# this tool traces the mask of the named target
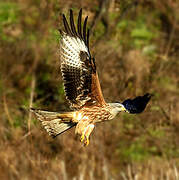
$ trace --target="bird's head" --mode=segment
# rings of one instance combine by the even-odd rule
[[[128,111],[122,103],[116,102],[117,103],[113,103],[109,104],[117,111],[115,112],[128,112]]]
[[[123,103],[115,102],[117,103],[113,103],[109,104],[114,108],[114,113],[123,112],[127,112],[133,114],[137,114],[143,112],[146,107],[152,96],[151,94],[147,93],[143,96],[138,96],[133,99],[128,99],[122,102]]]

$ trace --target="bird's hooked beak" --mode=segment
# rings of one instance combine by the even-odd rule
[[[129,114],[129,111],[123,106],[125,105],[121,105],[120,109],[122,113],[123,112],[128,112]]]
[[[128,112],[129,114],[129,112],[125,107],[123,104],[119,103],[117,103],[117,107],[118,107],[120,112]]]

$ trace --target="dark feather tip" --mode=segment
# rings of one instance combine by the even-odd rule
[[[128,99],[126,100],[122,103],[129,112],[130,113],[135,114],[143,112],[151,98],[152,95],[148,93],[147,93],[143,96],[137,96],[136,98],[132,99]]]
[[[36,110],[37,109],[31,107],[31,108],[28,109],[32,112]]]

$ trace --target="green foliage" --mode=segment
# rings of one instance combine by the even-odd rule
[[[141,26],[143,27],[136,27],[136,29],[132,30],[131,35],[132,38],[138,39],[142,39],[148,41],[150,40],[154,37],[153,33],[148,30],[146,26]]]
[[[16,115],[15,117],[14,115],[13,123],[13,127],[16,128],[22,127],[24,124],[24,122],[21,116]]]
[[[64,88],[63,84],[59,84],[58,91],[59,96],[63,96],[64,94]]]
[[[49,42],[53,42],[54,44],[54,42],[59,43],[61,38],[59,31],[57,29],[51,28],[50,30],[49,28],[50,38]]]
[[[17,4],[16,3],[8,2],[0,2],[0,32],[1,36],[0,34],[0,39],[8,42],[12,42],[14,41],[14,37],[12,36],[7,35],[10,33],[11,33],[13,25],[17,25],[19,22],[19,8]]]
[[[125,142],[129,142],[128,141],[126,138],[124,141],[124,139],[119,142],[116,152],[120,158],[124,161],[141,161],[147,158],[151,155],[150,152],[150,150],[147,145],[147,141],[146,140],[147,136],[141,136],[131,141],[130,139],[131,144]],[[124,113],[123,116],[123,132],[126,133],[132,132],[138,129],[140,124],[140,118],[134,115]]]
[[[157,78],[158,84],[159,84],[161,88],[165,88],[167,90],[175,91],[177,88],[175,83],[174,83],[172,78],[168,76],[162,76]]]
[[[123,44],[126,43],[131,46],[132,46],[132,48],[140,49],[144,47],[145,47],[145,53],[150,55],[153,54],[156,48],[155,44],[153,44],[152,40],[156,39],[158,36],[159,28],[158,30],[159,24],[157,28],[154,26],[149,25],[147,22],[147,18],[149,18],[145,15],[141,15],[137,16],[135,20],[123,19],[117,23],[117,31],[119,31],[123,36],[118,38],[121,39],[122,37],[123,41],[122,40]],[[129,39],[130,37],[130,41]]]
[[[144,146],[141,142],[135,141],[137,142],[132,143],[130,147],[124,151],[123,150],[123,154],[122,155],[127,159],[129,159],[133,161],[138,161],[143,160],[149,156],[149,154],[145,147]]]
[[[103,23],[100,21],[95,28],[94,35],[94,39],[96,39],[96,40],[100,38],[104,35],[105,31],[105,27]]]
[[[8,2],[0,2],[0,24],[2,29],[2,26],[15,24],[18,23],[18,19],[19,11],[18,5],[16,3]]]
[[[146,159],[151,156],[150,155],[150,154],[148,146],[147,146],[145,137],[139,137],[130,144],[127,143],[123,141],[120,142],[118,146],[118,150],[115,152],[118,154],[119,158],[123,160],[124,161],[141,161]]]
[[[171,157],[176,158],[178,158],[179,156],[179,148],[177,148],[171,144],[169,145],[170,144],[166,144],[163,148],[163,156],[166,158],[170,159]]]
[[[133,127],[134,129],[134,126],[138,124],[140,122],[140,118],[134,115],[130,114],[124,113],[122,117],[123,117],[124,123],[124,127]]]
[[[153,138],[161,138],[165,137],[165,131],[162,129],[157,128],[159,129],[149,128],[147,130]]]
[[[109,19],[112,23],[116,18],[118,18],[119,15],[115,12],[110,12],[109,15]]]
[[[38,21],[40,16],[40,12],[38,8],[39,7],[33,6],[30,7],[30,12],[28,13],[24,16],[24,20],[27,25],[32,26],[36,24],[37,24]]]
[[[118,22],[118,25],[117,23],[116,28],[123,32],[127,29],[129,22],[129,21],[124,19],[124,20]]]
[[[152,40],[155,36],[155,34],[148,29],[145,24],[141,25],[140,27],[140,25],[136,27],[136,28],[131,31],[131,37],[133,38],[133,42],[135,47],[138,48],[143,47],[141,46],[149,44],[150,40]]]
[[[3,92],[3,87],[2,78],[0,74],[0,96],[2,96]]]

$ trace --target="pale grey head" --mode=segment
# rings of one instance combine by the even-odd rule
[[[111,108],[111,114],[113,115],[113,119],[119,112],[128,112],[128,111],[124,106],[123,104],[119,103],[107,103],[111,106],[112,110]]]

